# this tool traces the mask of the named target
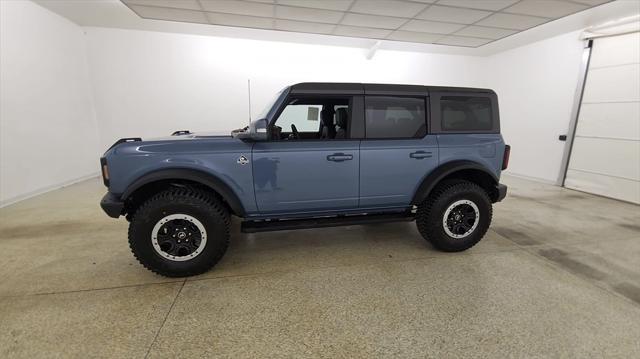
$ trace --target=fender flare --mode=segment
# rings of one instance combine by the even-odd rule
[[[199,183],[211,189],[220,195],[229,205],[232,211],[237,215],[241,217],[245,216],[246,212],[240,200],[234,191],[224,182],[214,175],[209,174],[195,169],[176,168],[174,169],[166,169],[154,171],[141,176],[130,184],[121,196],[121,199],[124,201],[132,195],[137,190],[147,184],[163,180],[188,180]]]
[[[411,203],[412,205],[416,205],[424,201],[436,185],[443,179],[449,175],[462,170],[477,170],[482,172],[490,177],[497,187],[499,180],[497,176],[485,166],[477,162],[466,160],[457,160],[442,164],[426,176],[414,194]]]

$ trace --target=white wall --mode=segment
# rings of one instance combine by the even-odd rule
[[[85,52],[83,31],[73,23],[33,3],[24,1],[0,1],[0,91],[0,206],[46,190],[51,189],[98,172],[97,151],[97,128],[91,96]]]
[[[512,145],[511,155],[508,172],[549,182],[555,183],[559,174],[565,143],[558,140],[558,135],[567,133],[571,116],[583,53],[584,42],[579,39],[580,31],[569,33],[510,50],[485,58],[486,86],[495,90],[499,97],[502,132],[506,142]]]
[[[257,115],[276,92],[288,85],[303,81],[376,82],[443,85],[478,86],[482,84],[481,57],[387,51],[378,51],[372,60],[366,60],[364,49],[211,37],[195,35],[99,28],[86,28],[88,36],[88,56],[95,94],[97,114],[100,126],[102,148],[119,138],[135,136],[165,136],[178,129],[223,131],[244,126],[248,123],[247,79],[252,79],[252,115]]]
[[[0,204],[98,172],[97,156],[118,138],[134,136],[151,137],[167,135],[178,129],[223,131],[244,126],[248,120],[247,79],[252,79],[252,115],[256,116],[277,91],[289,84],[305,81],[339,81],[405,83],[493,88],[499,94],[503,134],[513,148],[509,172],[552,182],[557,179],[564,146],[556,137],[567,132],[574,98],[582,52],[578,31],[485,57],[379,50],[371,61],[366,59],[366,49],[215,37],[197,35],[92,27],[82,28],[30,2],[0,1],[2,5],[1,112]]]

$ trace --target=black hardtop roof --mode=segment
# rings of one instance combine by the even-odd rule
[[[408,95],[426,94],[432,92],[481,93],[495,94],[494,90],[479,88],[451,87],[398,84],[353,83],[332,83],[306,82],[295,84],[290,86],[290,92],[293,94],[354,94],[385,94]]]

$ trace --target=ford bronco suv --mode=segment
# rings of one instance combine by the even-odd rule
[[[166,276],[177,277],[195,275],[207,271],[219,261],[229,245],[231,215],[241,218],[241,232],[252,232],[415,220],[422,236],[436,248],[451,252],[467,250],[485,235],[492,219],[492,204],[505,198],[507,187],[499,183],[500,172],[508,166],[509,150],[500,133],[497,97],[493,91],[485,89],[350,83],[301,83],[283,89],[260,116],[247,127],[227,135],[211,135],[177,131],[170,137],[142,141],[139,137],[119,139],[101,158],[102,177],[108,190],[100,205],[110,217],[127,216],[129,244],[134,255],[147,269]]]

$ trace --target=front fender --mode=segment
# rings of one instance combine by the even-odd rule
[[[218,192],[230,205],[236,214],[242,215],[256,211],[253,181],[252,165],[237,161],[243,156],[250,158],[253,144],[230,137],[226,138],[202,138],[162,140],[123,143],[115,147],[105,155],[110,175],[109,192],[124,200],[140,187],[153,181],[186,180],[197,182]]]
[[[232,189],[222,180],[216,176],[199,170],[184,168],[173,168],[167,169],[157,170],[146,174],[133,181],[126,189],[120,197],[123,202],[137,190],[148,184],[159,181],[168,180],[187,180],[199,183],[211,189],[220,195],[230,206],[234,213],[242,217],[246,216],[246,211],[240,199]]]

